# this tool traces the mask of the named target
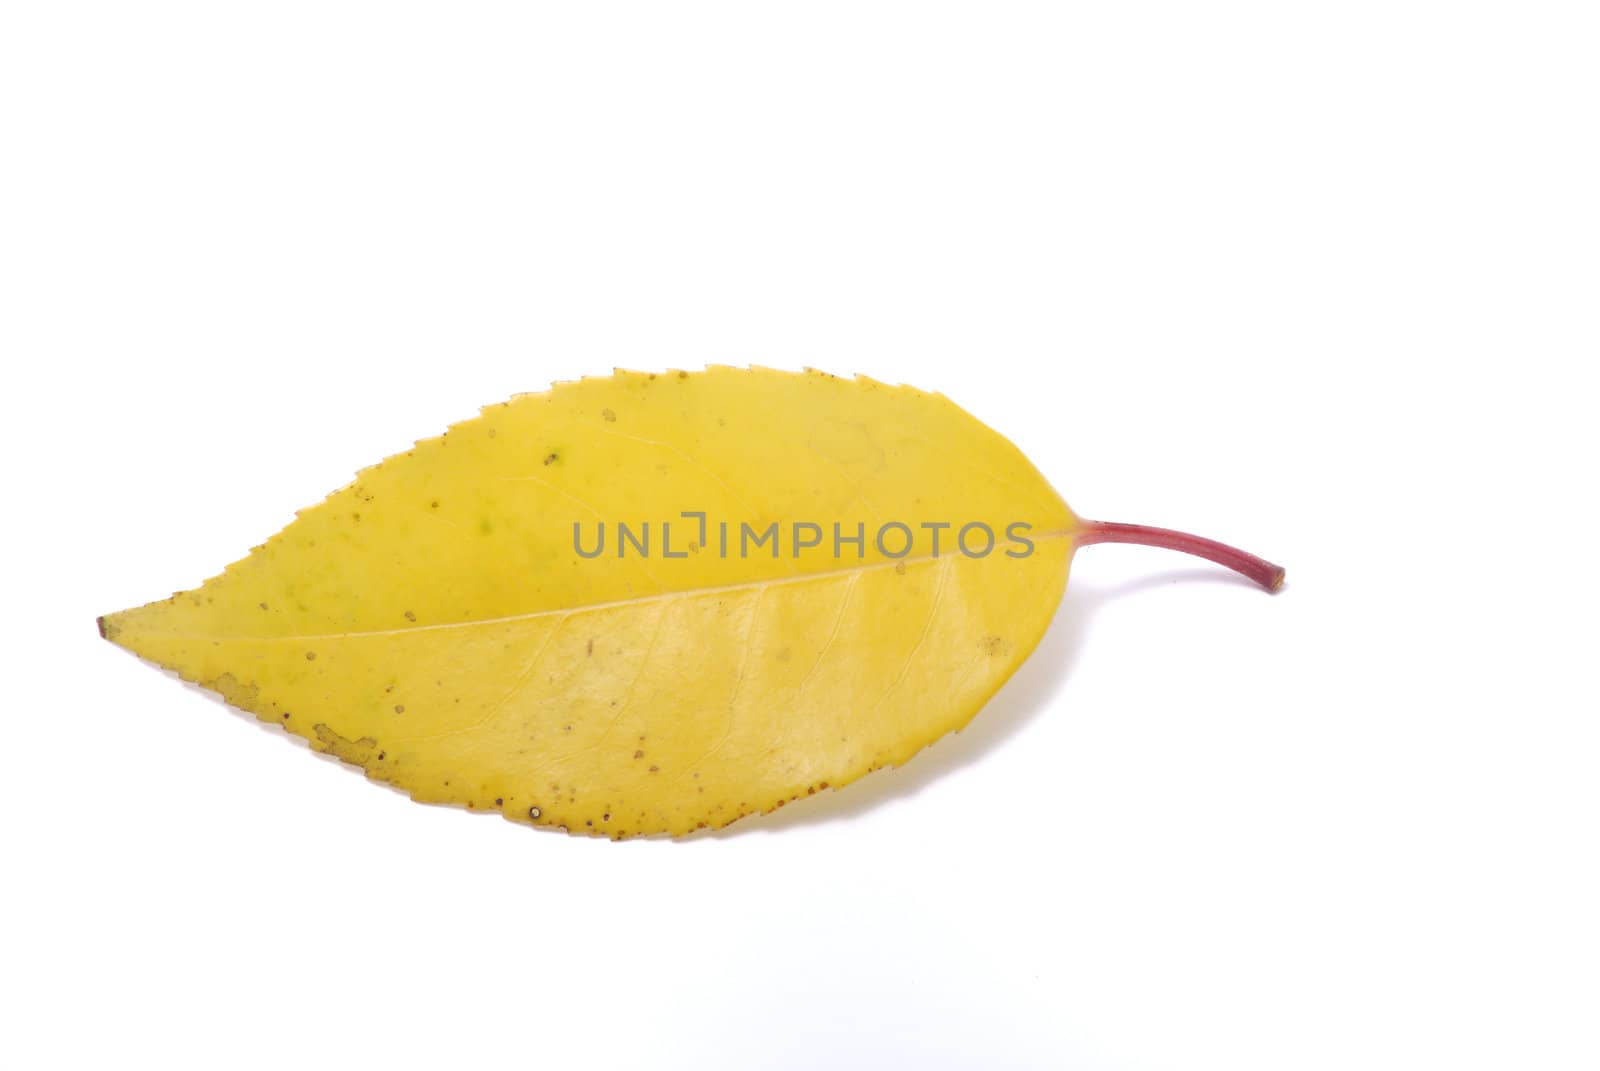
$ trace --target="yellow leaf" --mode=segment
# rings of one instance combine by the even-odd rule
[[[519,396],[371,468],[201,588],[100,619],[104,636],[422,800],[500,811],[510,819],[615,837],[716,827],[897,763],[968,721],[1033,650],[1059,602],[1075,544],[1124,537],[1078,519],[1014,446],[939,395],[822,374],[715,368],[699,373],[620,373]]]

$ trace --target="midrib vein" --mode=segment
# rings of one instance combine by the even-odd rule
[[[950,560],[980,561],[984,559],[966,557],[958,549],[950,554],[932,554],[784,577],[719,585],[711,585],[567,607],[556,607],[517,614],[467,621],[409,625],[401,628],[362,630],[341,633],[291,634],[278,636],[228,635],[209,633],[181,633],[152,630],[146,635],[159,635],[177,639],[266,642],[315,641],[405,635],[508,624],[545,617],[559,617],[720,593],[731,593],[818,581],[849,575],[861,575],[905,565],[910,566]],[[1076,529],[1059,529],[1030,535],[1035,542],[1070,538]]]

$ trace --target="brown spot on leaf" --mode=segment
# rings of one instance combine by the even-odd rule
[[[354,741],[347,739],[324,724],[314,725],[314,732],[320,745],[319,750],[333,754],[338,758],[353,765],[365,766],[372,757],[376,747],[376,740],[370,737],[362,737]]]
[[[222,696],[228,704],[242,708],[248,708],[259,698],[259,686],[252,682],[241,682],[230,672],[221,674],[207,685]]]

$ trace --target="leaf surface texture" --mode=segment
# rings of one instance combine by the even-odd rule
[[[1062,597],[1077,519],[1015,446],[937,394],[820,374],[715,368],[700,373],[620,373],[519,396],[371,468],[200,588],[101,619],[105,636],[422,800],[499,811],[514,820],[615,837],[716,827],[902,761],[968,721],[1035,647]],[[957,545],[958,528],[979,521],[997,536],[993,551],[971,557]],[[739,556],[740,524],[759,534],[776,522],[781,545]],[[649,529],[649,553],[618,553],[616,524]],[[1007,554],[1006,531],[1023,521],[1032,553]],[[820,527],[821,545],[793,551],[797,522]],[[897,529],[880,548],[875,534],[895,521],[909,529],[907,550]],[[603,523],[608,537],[599,557],[583,557],[573,543],[590,550]],[[835,545],[833,523],[865,540]],[[721,522],[730,527],[726,554],[718,544]]]

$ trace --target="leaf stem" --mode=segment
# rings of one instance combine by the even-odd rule
[[[1276,592],[1283,584],[1285,576],[1284,568],[1259,557],[1216,541],[1169,529],[1140,525],[1110,522],[1084,521],[1074,540],[1077,547],[1101,543],[1124,543],[1151,546],[1174,550],[1204,558],[1240,573],[1269,592]]]

